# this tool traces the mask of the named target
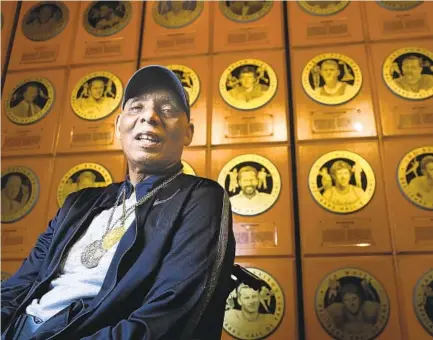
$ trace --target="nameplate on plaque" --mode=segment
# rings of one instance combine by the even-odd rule
[[[20,231],[19,233],[18,229],[6,229],[2,230],[1,241],[2,247],[6,248],[20,246],[24,244],[24,241],[25,229],[24,232]]]
[[[402,129],[419,128],[429,128],[433,127],[433,106],[427,106],[421,105],[419,106],[405,107],[397,106],[392,108],[392,110],[396,116],[398,128]]]
[[[73,147],[87,147],[90,145],[109,145],[113,144],[114,140],[114,124],[99,124],[101,125],[92,124],[92,125],[73,127],[71,132],[71,136],[70,145]]]
[[[411,219],[415,237],[415,243],[433,243],[433,217],[412,217]]]
[[[89,59],[102,57],[100,56],[111,57],[120,56],[122,49],[123,38],[116,39],[110,40],[91,42],[85,42],[86,46],[85,47],[84,58]]]
[[[268,37],[268,33],[265,27],[254,27],[252,28],[244,28],[231,31],[227,35],[227,39],[226,44],[229,45],[245,44],[252,43],[252,44],[259,43],[269,43]]]
[[[388,34],[394,34],[400,32],[405,33],[421,31],[428,31],[429,29],[428,23],[426,19],[426,13],[419,13],[421,14],[412,15],[410,14],[398,15],[392,19],[383,21],[383,33]]]
[[[236,241],[237,248],[272,248],[278,246],[278,237],[277,228],[274,223],[268,222],[253,222],[249,223],[243,222],[234,222],[234,233]]]
[[[371,219],[365,218],[355,219],[337,219],[322,221],[320,221],[321,237],[321,245],[331,247],[341,246],[352,247],[356,246],[361,247],[366,247],[373,246],[375,243],[373,237],[373,231],[371,225]]]
[[[307,38],[313,39],[322,38],[337,37],[350,36],[348,26],[347,19],[340,19],[338,20],[325,20],[318,23],[314,23],[308,24],[307,29]]]
[[[40,148],[40,144],[42,135],[43,128],[38,131],[32,130],[15,130],[12,132],[4,132],[2,140],[2,148],[7,149],[35,149]]]
[[[239,138],[258,137],[273,136],[273,116],[269,114],[264,115],[244,116],[235,116],[225,117],[225,138]]]
[[[192,33],[181,33],[166,35],[162,35],[157,39],[156,46],[156,51],[179,50],[179,49],[194,48],[196,40],[196,32]]]
[[[57,60],[59,52],[60,45],[54,45],[50,46],[43,46],[37,47],[31,50],[25,51],[21,54],[20,64],[43,63],[53,62]]]
[[[349,109],[344,110],[322,111],[313,111],[310,115],[311,129],[313,133],[325,133],[346,132],[359,131],[360,126],[360,121],[362,118],[361,114],[361,110]]]

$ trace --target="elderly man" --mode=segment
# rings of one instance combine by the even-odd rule
[[[126,86],[121,114],[116,119],[116,135],[120,140],[130,170],[125,182],[111,184],[105,188],[87,188],[70,194],[17,273],[2,284],[2,339],[153,339],[220,339],[226,299],[229,293],[230,277],[235,251],[231,212],[228,196],[216,182],[182,173],[181,157],[183,148],[191,143],[194,129],[190,121],[190,110],[187,97],[176,75],[164,67],[152,65],[137,71]]]

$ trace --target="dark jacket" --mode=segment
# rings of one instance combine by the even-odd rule
[[[235,243],[232,228],[232,217],[228,196],[216,182],[206,179],[182,174],[150,200],[136,208],[136,220],[121,239],[99,293],[93,299],[77,301],[45,322],[33,336],[31,340],[48,339],[191,339],[220,339],[226,300],[229,290],[230,275],[235,255]],[[90,188],[71,194],[43,234],[39,237],[33,250],[16,274],[2,284],[1,292],[2,304],[2,333],[33,299],[41,297],[47,290],[50,282],[57,274],[62,260],[70,247],[83,233],[97,214],[112,207],[123,185],[129,186],[127,181],[102,188]]]

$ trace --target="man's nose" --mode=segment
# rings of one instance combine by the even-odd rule
[[[147,122],[149,124],[156,124],[158,123],[160,119],[159,116],[154,108],[148,108],[144,110],[143,110],[141,114],[140,113],[140,118],[139,118],[141,123]]]

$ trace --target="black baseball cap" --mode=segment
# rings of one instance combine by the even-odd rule
[[[122,104],[122,109],[123,109],[127,101],[132,98],[140,95],[145,91],[155,88],[166,88],[172,91],[177,95],[180,102],[181,103],[189,121],[190,119],[190,113],[189,96],[187,92],[185,91],[181,82],[174,72],[163,66],[157,65],[148,65],[136,71],[129,80],[125,89]]]

